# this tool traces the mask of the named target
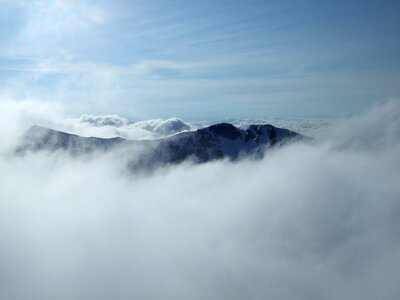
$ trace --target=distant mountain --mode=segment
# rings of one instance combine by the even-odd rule
[[[132,154],[128,167],[133,170],[147,168],[153,168],[159,165],[178,163],[188,159],[201,163],[217,159],[227,158],[234,160],[250,155],[262,158],[264,151],[268,148],[286,143],[295,139],[304,139],[304,136],[295,132],[270,125],[250,125],[245,131],[227,123],[221,123],[197,130],[180,133],[169,137],[156,140],[127,140],[119,137],[106,139],[107,138],[84,137],[37,126],[31,127],[23,136],[16,152],[22,154],[27,152],[48,151],[66,151],[73,155],[80,155],[95,152],[101,152],[122,149]]]

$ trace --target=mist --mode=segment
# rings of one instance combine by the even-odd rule
[[[1,105],[0,157],[0,291],[2,299],[306,299],[397,299],[400,292],[400,178],[400,101],[394,100],[353,118],[332,123],[328,128],[323,128],[312,143],[293,143],[268,152],[262,160],[219,161],[198,165],[189,162],[161,169],[151,175],[130,176],[126,173],[124,157],[107,154],[84,159],[74,159],[62,153],[40,153],[17,157],[11,152],[24,130],[34,123],[50,126],[67,122],[62,107],[40,104],[7,102]]]

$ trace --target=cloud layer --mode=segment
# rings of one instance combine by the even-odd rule
[[[73,133],[75,133],[86,136],[109,137],[113,137],[117,136],[132,140],[143,139],[155,139],[169,136],[178,133],[191,130],[192,126],[177,118],[161,119],[153,119],[135,122],[131,122],[124,118],[117,115],[90,115],[86,114],[77,119],[70,119],[65,128]]]
[[[130,177],[124,173],[124,158],[108,155],[85,160],[73,160],[60,154],[17,157],[5,153],[4,147],[12,142],[12,137],[4,130],[0,131],[2,136],[0,196],[0,287],[3,299],[283,299],[396,299],[399,294],[400,233],[400,107],[399,102],[391,102],[364,115],[330,126],[315,144],[294,144],[269,153],[262,161],[244,161],[237,163],[222,161],[195,166],[187,164],[162,170],[154,175]],[[4,111],[15,120],[26,120],[9,107]],[[44,108],[38,115],[50,116],[52,112]]]

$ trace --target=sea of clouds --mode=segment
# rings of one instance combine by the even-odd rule
[[[84,159],[73,159],[61,153],[49,154],[40,153],[18,157],[12,151],[23,131],[33,123],[58,129],[70,126],[70,131],[79,132],[77,124],[97,123],[83,128],[123,128],[132,124],[113,115],[114,122],[88,115],[77,121],[66,117],[62,108],[47,104],[24,102],[3,102],[0,106],[0,283],[1,299],[308,299],[398,299],[400,293],[400,102],[393,100],[362,115],[321,127],[314,143],[296,143],[271,151],[260,161],[245,160],[238,162],[219,161],[198,165],[186,164],[162,169],[151,175],[127,176],[123,157],[105,155]]]

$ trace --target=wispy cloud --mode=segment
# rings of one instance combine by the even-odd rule
[[[260,112],[282,114],[284,110],[293,115],[304,114],[339,115],[346,111],[352,113],[379,99],[396,98],[399,94],[399,62],[396,57],[400,44],[393,36],[393,20],[379,16],[379,25],[386,29],[382,35],[374,29],[368,35],[363,29],[368,22],[366,16],[372,13],[368,4],[364,15],[349,16],[341,3],[334,8],[329,4],[317,4],[320,14],[309,10],[309,4],[255,2],[250,5],[235,1],[228,6],[222,3],[194,3],[179,5],[175,2],[166,7],[160,0],[145,4],[140,1],[117,1],[111,5],[104,1],[57,0],[53,1],[23,1],[18,5],[8,5],[15,16],[6,22],[11,30],[4,31],[6,42],[0,46],[0,65],[1,89],[4,94],[27,94],[35,98],[48,98],[71,103],[71,110],[86,112],[89,106],[95,109],[92,113],[110,113],[106,108],[145,114],[149,117],[160,117],[169,103],[172,116],[192,117],[195,111],[204,115],[218,112],[220,118],[234,117],[243,112],[242,117],[256,117]],[[341,22],[333,24],[332,8],[342,13],[334,17]],[[211,104],[215,109],[207,109]],[[372,17],[371,22],[378,23]]]
[[[15,24],[19,29],[15,37],[9,40],[8,44],[2,47],[1,52],[9,56],[21,55],[22,56],[32,56],[40,58],[57,57],[76,55],[71,52],[71,41],[75,39],[84,33],[88,33],[96,26],[103,25],[111,21],[111,16],[104,8],[94,3],[72,0],[39,0],[37,1],[20,1],[18,7],[19,13],[24,17],[19,24]]]

